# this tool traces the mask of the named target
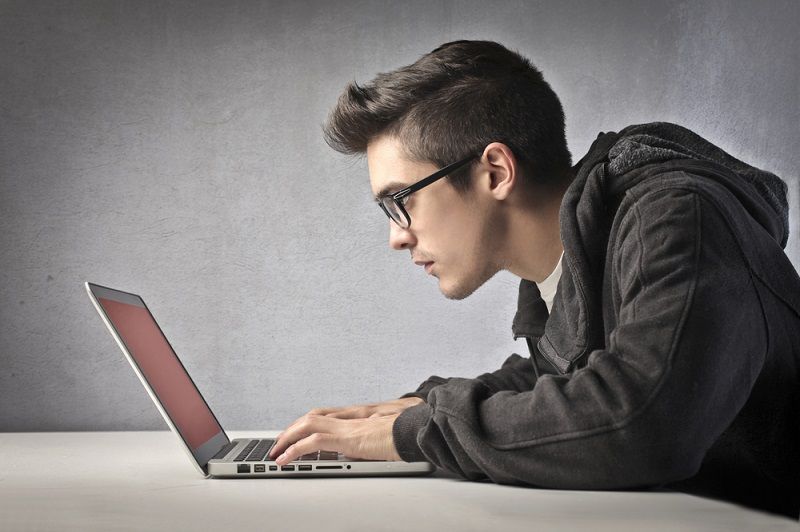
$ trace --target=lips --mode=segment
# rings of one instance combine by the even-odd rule
[[[432,266],[435,263],[432,261],[414,261],[414,264],[421,266],[423,266],[426,272],[430,274]]]

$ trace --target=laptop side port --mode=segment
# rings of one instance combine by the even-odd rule
[[[298,468],[299,471],[310,471],[312,468],[312,466],[310,465],[299,465]]]
[[[270,471],[277,471],[277,466],[275,465],[270,465],[269,468]]]
[[[285,466],[281,466],[281,471],[293,471],[295,470],[295,466],[293,465],[283,465]]]
[[[342,466],[340,465],[332,465],[328,466],[323,465],[319,466],[316,466],[317,471],[318,470],[331,469],[342,469]]]
[[[240,473],[250,473],[250,465],[248,464],[238,464],[237,467],[237,472]]]
[[[254,465],[254,472],[257,473],[265,472],[265,464],[258,464]]]

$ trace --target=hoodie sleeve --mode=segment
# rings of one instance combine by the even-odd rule
[[[537,372],[534,368],[530,358],[524,358],[517,354],[512,354],[502,365],[501,369],[478,376],[476,380],[484,383],[492,393],[502,390],[513,390],[520,391],[532,389],[537,379]],[[447,383],[454,378],[444,378],[434,375],[429,378],[418,387],[416,391],[404,394],[399,398],[418,397],[427,401],[428,394],[437,386]]]
[[[427,403],[408,408],[394,421],[393,434],[398,452],[405,461],[425,460],[468,479],[572,489],[603,489],[654,486],[694,475],[704,455],[744,405],[763,362],[766,340],[759,300],[735,239],[718,210],[692,190],[662,189],[635,200],[620,222],[612,259],[612,295],[616,325],[611,331],[605,348],[591,351],[584,366],[566,375],[542,375],[531,390],[494,392],[486,380],[454,378],[428,392]]]

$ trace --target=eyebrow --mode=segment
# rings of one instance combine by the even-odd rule
[[[398,181],[393,181],[388,183],[378,191],[374,198],[376,202],[380,201],[380,198],[387,196],[393,193],[391,190],[401,190],[409,185]]]

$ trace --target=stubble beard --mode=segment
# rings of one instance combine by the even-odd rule
[[[461,281],[451,288],[445,289],[440,286],[440,290],[447,299],[454,300],[460,300],[464,299],[472,294],[496,274],[500,270],[490,267],[486,267],[477,274],[473,275]]]
[[[486,258],[480,261],[480,268],[468,273],[466,277],[456,282],[454,286],[446,289],[442,287],[440,281],[440,290],[447,299],[454,300],[460,300],[464,299],[472,294],[489,280],[505,266],[498,261],[499,254],[498,243],[504,228],[501,222],[496,218],[489,218],[483,226],[484,228],[477,244],[471,252],[471,256]]]

